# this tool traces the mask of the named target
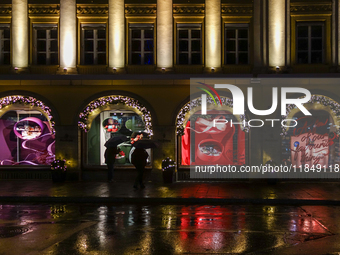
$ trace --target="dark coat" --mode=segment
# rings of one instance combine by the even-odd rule
[[[108,164],[113,163],[115,162],[116,154],[120,153],[118,152],[120,151],[116,148],[118,147],[110,147],[106,149],[104,155],[105,159],[105,163]]]
[[[145,149],[141,148],[136,148],[132,154],[131,157],[132,164],[136,167],[145,167],[146,165],[148,156],[149,156]]]

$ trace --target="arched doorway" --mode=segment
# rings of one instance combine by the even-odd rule
[[[55,158],[55,139],[54,122],[51,109],[41,101],[35,98],[21,95],[13,95],[0,98],[0,134],[1,132],[0,141],[1,148],[0,153],[0,166],[15,166],[19,165],[32,166],[46,166],[51,164]]]
[[[104,145],[107,140],[115,136],[126,136],[127,141],[118,145],[122,152],[116,157],[116,165],[121,166],[131,166],[131,154],[134,149],[132,146],[133,140],[141,138],[141,135],[151,137],[153,134],[151,114],[149,110],[142,104],[138,100],[128,96],[118,95],[111,95],[109,96],[104,96],[90,102],[79,116],[79,120],[78,124],[80,128],[86,132],[85,144],[86,142],[84,164],[88,166],[99,166],[105,164],[104,157],[105,146]],[[152,164],[151,153],[149,149],[149,163]]]

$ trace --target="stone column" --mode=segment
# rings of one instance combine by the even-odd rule
[[[205,65],[206,69],[211,69],[212,67],[216,69],[221,67],[221,0],[206,0],[205,3]]]
[[[76,0],[60,0],[60,68],[59,72],[71,73],[76,73],[77,57],[77,32],[76,5]]]
[[[172,0],[157,0],[157,69],[165,68],[165,70],[173,68],[173,7]]]
[[[286,7],[285,0],[268,0],[268,53],[269,67],[274,67],[279,66],[280,68],[285,66],[285,29],[286,11]]]
[[[112,70],[114,67],[116,72],[120,69],[124,68],[125,64],[125,24],[124,26],[125,18],[125,9],[124,0],[109,0],[109,59],[109,68]]]
[[[28,28],[28,5],[27,0],[12,0],[12,53],[13,51],[12,58],[12,64],[14,68],[18,68],[19,72],[23,68],[28,68],[28,50],[29,44],[28,37],[29,39]]]

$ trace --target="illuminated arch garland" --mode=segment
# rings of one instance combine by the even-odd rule
[[[93,111],[101,107],[108,105],[123,104],[127,106],[135,108],[142,113],[142,119],[144,122],[146,131],[151,137],[153,134],[151,119],[151,115],[150,111],[148,111],[146,107],[142,105],[139,101],[130,97],[118,95],[113,95],[111,96],[104,96],[90,102],[85,108],[82,113],[79,114],[79,117],[78,126],[86,132],[88,131],[88,126],[87,122],[89,117]]]
[[[9,96],[1,98],[0,101],[0,110],[3,109],[8,106],[15,104],[20,104],[29,105],[33,107],[37,107],[41,109],[48,119],[51,125],[51,129],[54,135],[55,131],[55,128],[54,130],[55,123],[53,119],[53,117],[51,113],[51,109],[47,106],[41,101],[33,97],[28,97],[20,95],[12,95],[14,96]]]
[[[328,106],[336,116],[340,117],[340,104],[335,101],[332,99],[325,96],[319,95],[312,95],[310,100],[304,104],[313,103],[318,103],[324,106]],[[293,104],[289,104],[286,108],[286,115],[282,115],[281,118],[281,120],[283,120],[287,118],[292,110],[298,108]],[[280,135],[282,136],[286,136],[288,134],[286,128],[283,126],[282,125],[281,131],[282,131]],[[340,130],[338,127],[337,132],[339,134],[340,134]]]
[[[176,119],[176,124],[177,134],[179,135],[183,135],[184,133],[184,123],[186,114],[193,108],[201,106],[202,100],[201,102],[201,97],[194,99],[185,104],[181,109]],[[221,96],[221,98],[222,104],[227,106],[231,108],[233,107],[233,99]],[[207,104],[214,104],[214,100],[210,97],[208,98],[207,99]],[[241,121],[246,120],[247,122],[247,119],[245,115],[240,115]],[[243,126],[243,131],[248,132],[249,130],[249,126],[245,126],[244,128]]]

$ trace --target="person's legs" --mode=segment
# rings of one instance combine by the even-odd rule
[[[144,167],[142,166],[135,166],[137,171],[137,176],[134,183],[134,188],[137,188],[138,187],[138,183],[142,189],[144,187],[143,182],[143,177]]]
[[[109,163],[107,164],[108,170],[108,181],[112,181],[113,179],[114,164],[115,163]]]

